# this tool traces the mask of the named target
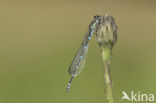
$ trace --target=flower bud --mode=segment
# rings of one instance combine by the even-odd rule
[[[100,17],[100,22],[97,30],[96,37],[97,43],[101,46],[109,47],[112,48],[115,44],[117,40],[117,25],[116,25],[113,17],[109,15],[106,14],[106,15]]]

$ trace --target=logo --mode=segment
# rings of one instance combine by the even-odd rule
[[[130,101],[137,101],[135,102],[139,101],[143,101],[150,102],[154,101],[154,94],[148,94],[139,92],[141,91],[136,92],[132,91],[128,94],[131,94],[129,95],[124,91],[122,91],[123,97],[122,95],[121,101],[127,100]]]

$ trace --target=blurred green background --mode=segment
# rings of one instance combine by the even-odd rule
[[[70,78],[68,74],[68,68],[86,33],[89,24],[93,18],[94,15],[98,14],[103,15],[107,13],[111,14],[115,19],[118,26],[118,41],[116,45],[113,49],[113,55],[111,65],[111,72],[113,83],[113,87],[115,103],[123,103],[121,100],[123,90],[129,93],[131,91],[149,94],[151,93],[156,95],[156,45],[156,0],[116,0],[112,1],[104,0],[66,0],[62,1],[56,0],[57,1],[49,0],[0,0],[0,103],[74,103],[106,103],[106,96],[104,92],[105,85],[104,84],[102,60],[100,52],[94,35],[90,43],[88,55],[85,67],[79,76],[75,78],[72,84],[71,91],[68,95],[65,91],[66,87]],[[126,103],[132,103],[131,101]]]

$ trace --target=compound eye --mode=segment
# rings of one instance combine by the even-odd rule
[[[93,17],[95,18],[93,19],[99,18],[101,16],[97,15]]]

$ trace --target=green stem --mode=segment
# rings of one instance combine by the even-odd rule
[[[113,100],[113,99],[112,84],[110,72],[110,60],[112,51],[111,48],[107,47],[101,47],[102,55],[103,62],[104,66],[104,76],[106,88],[106,93],[107,103],[114,103]]]

